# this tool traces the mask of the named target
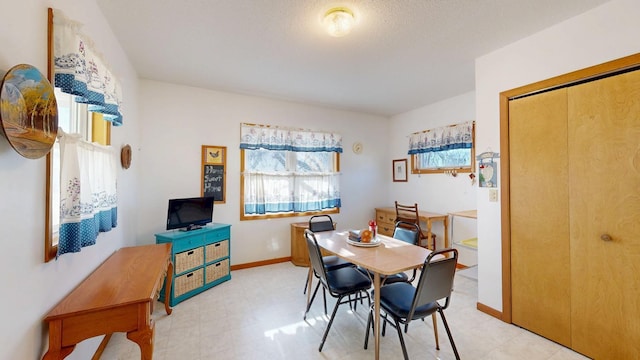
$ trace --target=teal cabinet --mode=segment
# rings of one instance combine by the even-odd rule
[[[230,268],[230,225],[226,224],[213,223],[200,229],[189,231],[171,231],[155,234],[157,244],[166,243],[172,243],[173,278],[169,304],[173,306],[214,286],[231,279]],[[160,294],[160,301],[165,302],[163,289]]]

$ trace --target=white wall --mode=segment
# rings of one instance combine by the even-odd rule
[[[453,177],[442,174],[429,174],[415,175],[409,173],[407,182],[389,182],[387,203],[392,205],[396,199],[401,203],[413,204],[418,203],[419,209],[434,212],[445,214],[456,211],[476,209],[476,193],[477,183],[473,186],[467,173]],[[475,92],[471,92],[392,117],[390,131],[390,148],[387,166],[390,170],[392,159],[407,159],[410,167],[410,158],[407,154],[409,134],[427,129],[475,120]],[[476,222],[456,219],[454,236],[455,240],[459,240],[476,236]],[[475,251],[456,246],[460,253],[460,263],[466,265],[473,265],[477,263]],[[444,239],[444,230],[441,222],[434,222],[433,229],[437,236],[439,247],[442,248]]]
[[[136,220],[135,212],[137,179],[137,165],[127,172],[120,170],[118,176],[118,227],[99,236],[96,245],[83,249],[80,253],[63,255],[56,261],[44,264],[45,158],[30,160],[22,157],[14,151],[4,137],[0,137],[0,240],[4,255],[0,265],[0,287],[2,293],[0,303],[0,359],[39,359],[48,345],[47,331],[42,320],[51,308],[114,251],[120,247],[134,244]],[[118,150],[123,143],[138,143],[137,110],[137,77],[94,1],[53,0],[3,1],[0,31],[0,76],[14,65],[25,63],[33,65],[46,75],[47,63],[47,7],[54,7],[63,10],[67,16],[85,24],[84,30],[93,40],[122,82],[125,101],[124,127],[112,130],[112,142]],[[83,342],[68,359],[87,359],[93,354],[100,338]]]
[[[638,39],[640,24],[637,20],[637,16],[640,12],[640,0],[614,0],[599,7],[482,57],[476,59],[476,101],[477,123],[476,140],[479,149],[490,147],[495,151],[500,151],[499,119],[499,105],[498,98],[500,92],[629,55],[640,52],[640,43]],[[478,189],[479,275],[478,302],[498,310],[502,310],[501,261],[501,238],[500,203],[489,203],[487,189]]]
[[[245,122],[314,129],[339,132],[343,137],[344,152],[341,156],[341,184],[342,206],[340,214],[331,215],[340,227],[366,227],[369,219],[374,217],[374,207],[388,204],[385,190],[391,179],[388,157],[388,118],[324,108],[282,101],[143,80],[140,99],[141,119],[144,129],[141,146],[134,154],[134,158],[144,169],[141,175],[138,238],[139,243],[153,243],[155,233],[165,231],[168,198],[200,196],[201,145],[227,146],[227,176],[226,203],[214,205],[214,221],[231,224],[231,264],[242,264],[290,256],[290,222],[308,221],[308,217],[286,218],[264,220],[240,221],[240,123]],[[364,151],[358,156],[350,148],[356,140],[364,143]]]

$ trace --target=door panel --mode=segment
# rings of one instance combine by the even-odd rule
[[[567,166],[567,89],[561,89],[515,100],[509,101],[509,144],[511,243],[512,321],[516,324],[566,346],[570,346],[570,272],[568,208],[569,198]]]
[[[574,350],[596,359],[640,359],[640,70],[568,88],[569,134],[570,229],[571,252],[572,346]],[[602,235],[610,235],[611,241],[601,240]]]

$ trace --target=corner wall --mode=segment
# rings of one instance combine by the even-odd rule
[[[479,148],[491,148],[495,151],[500,152],[499,103],[499,93],[511,89],[640,52],[640,43],[637,36],[640,32],[640,24],[637,20],[637,16],[640,12],[640,2],[633,0],[614,0],[601,6],[491,53],[476,59],[476,109],[477,119],[476,140]],[[502,312],[501,203],[488,202],[488,189],[479,189],[477,196],[478,214],[479,252],[478,251],[479,272],[478,302]]]
[[[118,227],[107,233],[100,233],[96,245],[85,248],[79,253],[63,255],[57,260],[44,264],[45,192],[45,158],[33,160],[23,158],[14,151],[4,137],[0,136],[0,241],[4,255],[0,267],[0,288],[2,292],[0,299],[0,359],[40,359],[48,346],[48,331],[42,320],[52,307],[72,290],[101,263],[118,248],[135,244],[136,215],[135,211],[138,164],[134,163],[131,169],[118,171]],[[33,65],[46,75],[47,65],[47,8],[52,7],[62,10],[66,16],[84,24],[84,32],[91,37],[122,82],[124,99],[124,126],[112,129],[112,144],[118,151],[124,143],[138,144],[137,109],[137,76],[94,1],[52,0],[39,0],[21,1],[13,0],[3,2],[0,28],[0,76],[16,64],[25,63]],[[69,359],[90,359],[102,337],[97,337],[79,344]]]

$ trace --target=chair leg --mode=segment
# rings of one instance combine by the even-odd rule
[[[365,336],[364,349],[366,350],[368,346],[368,344],[369,334],[370,330],[374,329],[374,323],[372,322],[376,321],[373,318],[373,309],[371,306],[370,309],[367,322],[367,326]]]
[[[332,313],[331,317],[324,334],[319,348],[319,352],[321,352],[326,339],[328,334],[331,327],[337,311],[343,297],[344,296],[340,296],[337,300],[336,304]]]
[[[320,282],[319,282],[315,289],[311,298],[308,304],[307,303],[307,308],[304,315],[303,319],[306,320],[306,316],[314,300],[320,286],[321,285]],[[325,305],[325,310],[326,308],[326,303]],[[323,290],[324,292],[324,287]]]
[[[324,287],[323,288],[323,297],[324,305],[325,315],[327,315],[327,306],[326,295],[326,291]]]
[[[440,350],[439,345],[439,341],[437,325],[437,318],[436,313],[433,313],[432,316],[432,320],[434,331],[435,340],[436,346],[436,350]]]
[[[397,319],[394,319],[395,323],[395,327],[397,331],[401,345],[404,357],[405,360],[408,360],[408,356],[407,352],[406,347],[402,333],[402,329]]]
[[[446,331],[453,350],[455,355],[455,358],[458,360],[460,359],[456,346],[449,328],[445,317],[442,309],[437,309],[440,314]]]
[[[307,289],[309,280],[310,275],[311,277],[311,272],[308,272],[307,277],[305,283],[303,294],[306,294]]]

